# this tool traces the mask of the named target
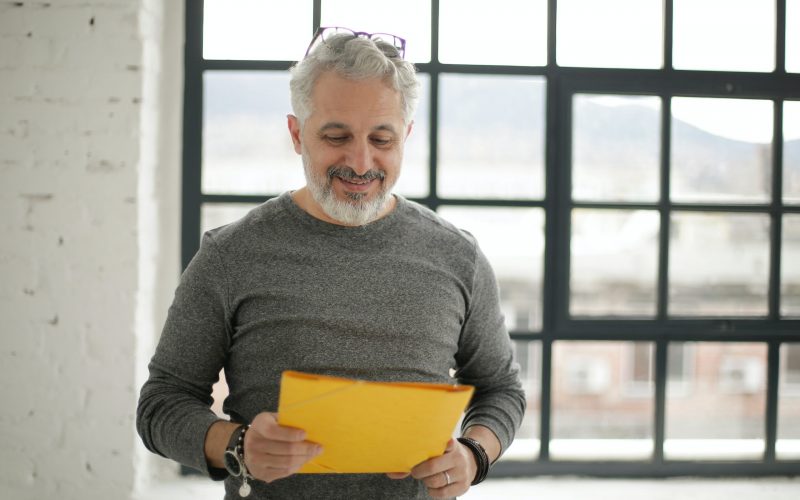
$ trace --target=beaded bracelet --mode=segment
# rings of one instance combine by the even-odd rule
[[[490,463],[487,453],[481,444],[477,441],[471,438],[465,437],[460,437],[456,439],[471,450],[475,457],[477,468],[475,477],[471,484],[472,485],[476,485],[483,481],[486,477],[488,475]]]

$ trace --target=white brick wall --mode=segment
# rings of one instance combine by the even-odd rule
[[[182,4],[180,0],[84,0],[0,1],[0,311],[0,372],[3,392],[0,407],[0,498],[127,499],[152,473],[134,431],[135,403],[154,338],[161,326],[179,270],[178,257]]]

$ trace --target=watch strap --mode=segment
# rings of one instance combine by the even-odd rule
[[[227,446],[225,451],[234,451],[239,444],[240,440],[243,441],[243,435],[247,429],[247,425],[242,424],[233,431],[230,438]]]

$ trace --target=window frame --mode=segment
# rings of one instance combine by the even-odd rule
[[[431,62],[415,64],[421,73],[429,74],[429,119],[429,195],[413,199],[435,210],[442,206],[541,208],[545,217],[544,274],[542,284],[542,327],[540,331],[511,330],[512,340],[540,342],[540,446],[538,459],[531,462],[500,462],[493,468],[493,477],[574,474],[618,477],[759,475],[798,475],[800,461],[776,460],[775,449],[778,411],[780,350],[782,343],[800,340],[800,320],[780,317],[781,224],[784,213],[800,213],[800,205],[784,205],[782,200],[783,100],[800,100],[800,74],[785,73],[786,0],[777,0],[776,70],[766,73],[678,70],[672,69],[672,46],[673,0],[664,0],[664,66],[660,69],[616,69],[561,67],[556,64],[556,36],[557,0],[548,0],[547,64],[543,66],[486,66],[439,63],[435,57],[438,47],[439,0],[431,0]],[[437,196],[437,157],[439,76],[452,73],[471,75],[522,75],[546,78],[545,153],[545,196],[538,200],[480,199],[447,199]],[[648,341],[654,343],[654,450],[652,460],[633,462],[551,460],[549,454],[553,342],[566,340],[617,341]],[[760,342],[768,346],[765,454],[760,460],[731,462],[685,461],[665,460],[663,447],[668,345],[674,341]],[[758,98],[774,102],[772,173],[772,198],[767,204],[678,203],[669,201],[671,96]],[[674,318],[667,315],[670,214],[681,211],[755,212],[768,214],[771,220],[768,313],[765,318]],[[569,316],[570,222],[572,208],[657,210],[660,218],[656,317],[649,319],[574,318]],[[572,201],[570,188],[572,96],[582,94],[658,95],[662,100],[661,135],[660,200],[650,203]],[[201,186],[203,101],[203,72],[209,70],[288,70],[293,61],[203,60],[203,1],[186,1],[186,27],[183,124],[181,264],[185,268],[199,247],[201,206],[205,203],[261,203],[271,196],[203,194]],[[308,33],[309,39],[320,22],[322,0],[313,0],[313,18]]]

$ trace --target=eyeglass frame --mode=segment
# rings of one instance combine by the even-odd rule
[[[322,34],[327,30],[343,30],[347,33],[351,33],[355,39],[356,38],[362,37],[374,42],[374,37],[390,45],[396,49],[400,59],[404,59],[405,54],[406,40],[399,36],[388,33],[372,33],[361,31],[356,31],[346,27],[330,26],[320,26],[316,31],[307,49],[304,57],[308,56],[318,39],[323,43],[325,43],[325,39]],[[380,38],[379,35],[392,38],[400,43],[399,47],[395,44],[389,42],[383,38]]]

